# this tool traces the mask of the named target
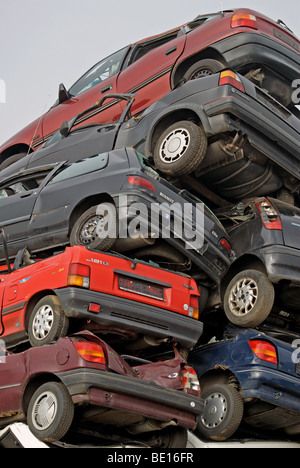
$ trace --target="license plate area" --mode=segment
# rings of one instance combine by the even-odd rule
[[[164,288],[147,282],[147,281],[133,279],[122,275],[118,276],[118,285],[119,289],[125,291],[133,293],[139,295],[147,297],[154,298],[161,301],[164,301]]]

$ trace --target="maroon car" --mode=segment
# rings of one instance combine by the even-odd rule
[[[82,432],[86,426],[107,438],[111,433],[114,439],[126,440],[142,438],[146,444],[167,447],[186,447],[187,429],[195,429],[197,416],[203,410],[199,384],[195,371],[186,365],[178,350],[174,349],[175,357],[166,361],[148,362],[139,359],[143,363],[133,368],[109,346],[90,332],[85,331],[68,337],[60,338],[56,343],[37,348],[31,348],[21,353],[2,353],[0,360],[0,428],[16,421],[26,421],[32,433],[39,439],[49,443],[62,439],[72,427],[75,432],[78,426]]]

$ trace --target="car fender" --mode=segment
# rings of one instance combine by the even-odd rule
[[[209,136],[214,133],[204,110],[198,105],[191,103],[185,103],[184,105],[180,104],[174,105],[165,109],[165,110],[155,117],[147,134],[145,142],[145,156],[149,157],[151,154],[151,146],[154,133],[160,123],[168,118],[172,117],[174,114],[184,112],[184,113],[193,112],[199,119],[204,129],[206,135]]]

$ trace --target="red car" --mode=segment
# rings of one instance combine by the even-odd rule
[[[199,294],[196,282],[189,276],[154,267],[142,261],[134,261],[121,256],[95,251],[82,246],[66,247],[64,252],[42,260],[33,261],[27,249],[20,251],[12,267],[0,267],[0,298],[1,302],[0,319],[0,338],[10,347],[29,340],[32,346],[41,346],[66,335],[70,325],[89,329],[115,337],[135,343],[135,346],[149,347],[164,341],[175,341],[188,348],[193,347],[201,335],[203,326],[198,320]]]
[[[203,410],[199,384],[195,371],[187,365],[175,348],[175,358],[165,361],[149,362],[133,368],[109,346],[94,335],[85,331],[70,337],[60,338],[56,343],[38,348],[31,348],[19,354],[6,353],[0,364],[0,427],[16,421],[26,421],[32,433],[41,440],[51,442],[59,440],[65,436],[74,420],[74,425],[72,429],[76,430],[76,422],[82,432],[87,423],[89,429],[93,428],[99,436],[104,435],[107,439],[111,434],[115,441],[117,436],[128,439],[143,437],[147,444],[171,447],[186,447],[187,429],[195,429],[197,416]]]
[[[299,77],[300,57],[300,42],[281,21],[275,22],[261,14],[247,9],[238,9],[199,16],[189,23],[166,32],[137,42],[126,47],[99,62],[77,81],[68,91],[60,84],[58,100],[51,109],[0,147],[0,161],[4,161],[0,169],[19,159],[25,154],[38,148],[61,126],[62,122],[70,119],[92,105],[107,93],[135,93],[136,97],[132,110],[132,114],[137,114],[162,97],[185,80],[189,80],[214,73],[225,67],[233,68],[271,93],[286,106],[292,106],[292,82]],[[88,121],[101,123],[117,120],[120,116],[125,104],[116,99],[109,99],[105,106],[84,116],[78,124]]]

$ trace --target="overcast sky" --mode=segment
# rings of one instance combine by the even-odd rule
[[[245,7],[261,12],[275,20],[281,18],[300,38],[300,0],[248,0],[243,2],[236,0],[211,0],[207,3],[196,0],[109,0],[0,0],[0,144],[45,112],[57,100],[58,86],[62,81],[68,89],[84,72],[101,59],[132,42],[160,33],[189,21],[198,15],[232,8]],[[6,86],[4,103],[4,95],[3,82]]]

